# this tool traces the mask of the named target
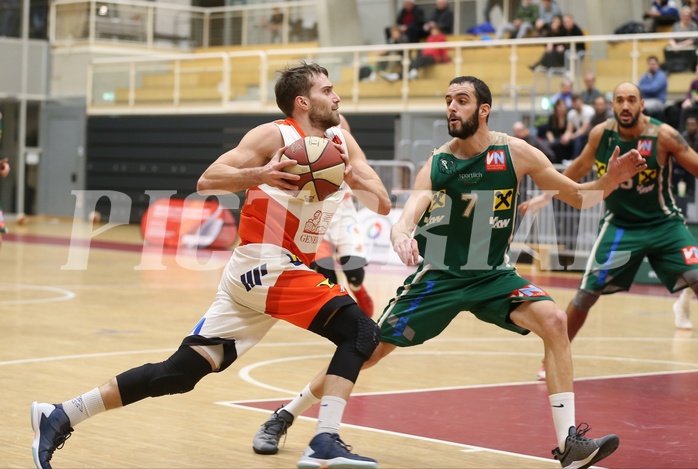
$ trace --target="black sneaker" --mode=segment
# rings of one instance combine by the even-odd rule
[[[73,430],[67,415],[60,404],[55,405],[43,403],[33,402],[31,408],[31,418],[32,428],[35,434],[32,446],[33,459],[37,469],[51,469],[50,461],[55,450],[62,448],[65,440],[69,438]]]
[[[559,448],[554,449],[552,453],[555,459],[560,461],[562,468],[573,469],[585,469],[589,467],[593,464],[611,455],[619,447],[619,438],[614,434],[609,435],[596,439],[591,439],[583,436],[591,429],[586,423],[582,423],[577,427],[570,427],[568,436],[565,442],[565,451],[561,452]]]
[[[277,453],[279,448],[279,442],[281,437],[286,434],[287,430],[292,424],[294,419],[293,415],[279,407],[257,431],[253,440],[253,449],[255,453],[268,455]]]
[[[345,444],[336,433],[320,433],[313,438],[297,465],[297,469],[315,469],[326,468],[330,469],[334,468],[339,469],[376,469],[378,466],[377,462],[373,459],[351,453],[351,446]]]

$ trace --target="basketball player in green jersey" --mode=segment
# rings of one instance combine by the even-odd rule
[[[675,292],[688,287],[698,293],[698,243],[688,229],[672,194],[671,174],[674,160],[694,176],[698,176],[698,156],[677,130],[643,114],[643,102],[639,89],[633,83],[622,83],[615,88],[612,106],[615,117],[595,126],[583,151],[562,174],[576,181],[595,169],[598,176],[603,175],[615,145],[623,151],[636,148],[647,161],[647,168],[624,183],[606,199],[606,213],[601,221],[598,236],[588,260],[578,291],[566,309],[569,339],[574,338],[586,320],[588,312],[601,295],[628,290],[645,256],[660,280],[670,292]],[[542,194],[521,205],[520,212],[537,211],[550,200],[550,194]],[[690,327],[690,319],[675,317],[676,326]],[[546,378],[545,366],[538,374],[540,379]]]
[[[478,78],[466,76],[452,79],[445,97],[449,133],[453,138],[433,153],[417,176],[413,191],[391,233],[393,248],[407,266],[418,266],[416,272],[408,277],[383,312],[378,322],[381,327],[381,342],[366,366],[371,366],[396,348],[418,345],[439,335],[461,311],[469,311],[481,320],[520,334],[532,331],[543,339],[546,363],[550,371],[547,385],[558,445],[553,454],[564,468],[585,468],[611,454],[620,444],[616,434],[592,440],[583,436],[589,428],[585,423],[576,427],[571,350],[566,331],[566,317],[547,293],[519,275],[508,262],[507,253],[515,224],[518,186],[522,177],[527,174],[544,190],[556,191],[556,197],[578,208],[592,206],[646,166],[644,160],[634,148],[619,158],[620,149],[615,149],[603,176],[593,182],[579,184],[561,175],[542,152],[522,140],[489,130],[487,125],[492,99],[488,86]],[[255,435],[252,447],[260,454],[275,454],[278,450],[278,441],[296,417],[316,402],[322,394],[322,372],[292,402],[272,414]]]

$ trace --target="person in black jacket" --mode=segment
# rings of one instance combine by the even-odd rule
[[[425,16],[424,11],[411,0],[405,0],[403,6],[398,15],[396,20],[396,24],[400,29],[402,33],[406,38],[408,42],[413,43],[419,42],[423,38],[427,36],[424,30],[425,20]],[[386,40],[390,39],[390,27],[385,28]]]

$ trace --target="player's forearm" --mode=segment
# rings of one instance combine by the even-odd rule
[[[262,177],[262,168],[258,167],[250,168],[234,168],[230,166],[222,164],[212,164],[204,173],[200,178],[197,184],[197,192],[202,195],[212,195],[229,193],[241,191],[254,187],[263,183]]]

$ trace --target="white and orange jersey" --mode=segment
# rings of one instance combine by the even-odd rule
[[[251,244],[265,244],[282,247],[300,258],[307,266],[314,260],[316,252],[329,226],[331,220],[348,187],[344,182],[339,191],[321,202],[307,202],[287,192],[264,184],[248,189],[245,202],[242,209],[239,233],[241,239],[240,246]],[[282,134],[285,146],[305,136],[302,130],[293,119],[274,121]],[[346,141],[339,127],[333,127],[324,132],[327,138],[341,145],[347,153]]]

